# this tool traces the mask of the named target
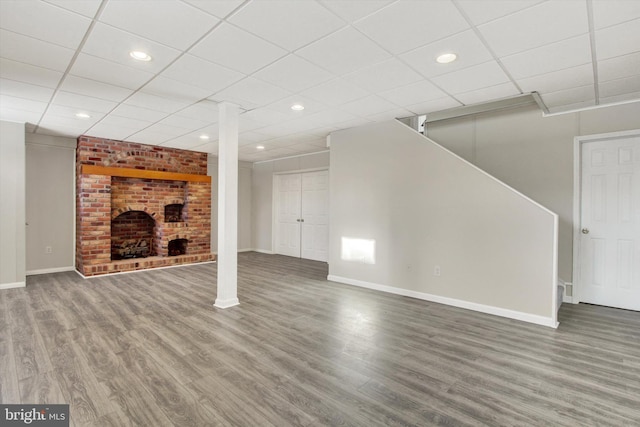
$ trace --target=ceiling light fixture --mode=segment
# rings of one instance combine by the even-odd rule
[[[132,51],[129,53],[132,58],[141,61],[149,61],[152,59],[150,55],[145,52],[141,51]]]
[[[457,59],[457,55],[453,53],[444,53],[446,54],[439,55],[436,59],[437,62],[443,64],[451,63]]]
[[[202,140],[208,140],[209,138],[209,136],[205,134],[203,134],[198,137]]]
[[[291,109],[295,111],[301,111],[305,109],[305,108],[302,104],[296,103],[291,106]]]
[[[255,147],[257,148],[255,149],[259,150],[263,150],[266,148],[262,145],[259,145]]]
[[[87,119],[91,117],[90,115],[86,113],[79,112],[74,115],[78,118],[84,119]]]

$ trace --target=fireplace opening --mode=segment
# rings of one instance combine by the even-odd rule
[[[188,240],[186,239],[177,239],[169,241],[168,246],[168,255],[171,256],[186,255],[187,250],[187,246]]]
[[[126,211],[111,221],[111,260],[118,260],[132,258],[144,258],[153,255],[153,246],[155,222],[152,217],[145,212],[141,211]]]
[[[183,204],[170,204],[165,206],[165,222],[183,222],[182,212],[183,208]]]

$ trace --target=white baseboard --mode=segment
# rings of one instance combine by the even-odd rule
[[[19,288],[24,287],[26,286],[26,282],[15,282],[13,283],[8,283],[0,284],[0,290],[5,289]]]
[[[224,309],[232,307],[240,304],[238,298],[232,298],[230,299],[223,300],[217,299],[215,300],[214,307]]]
[[[275,252],[268,250],[261,249],[257,249],[253,248],[252,251],[265,254],[274,255],[275,253]]]
[[[74,271],[76,267],[72,266],[67,266],[69,267],[61,267],[44,269],[30,270],[26,272],[26,276],[54,273],[61,272]]]
[[[513,319],[553,328],[558,328],[558,323],[553,318],[536,315],[472,302],[446,297],[399,288],[332,275],[328,275],[327,280],[336,282],[365,288],[414,298],[466,309]]]

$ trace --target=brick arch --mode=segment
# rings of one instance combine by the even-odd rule
[[[173,240],[182,239],[189,241],[189,236],[186,234],[181,234],[177,233],[169,236],[167,236],[166,240],[169,241]]]
[[[157,212],[150,211],[146,205],[140,204],[132,204],[124,207],[118,208],[112,210],[111,218],[112,220],[116,218],[120,215],[126,212],[133,211],[139,211],[147,213],[152,219],[156,220],[157,216],[158,216]]]
[[[163,201],[163,202],[166,207],[166,205],[177,204],[183,205],[185,204],[185,200],[184,199],[172,198],[168,198]]]

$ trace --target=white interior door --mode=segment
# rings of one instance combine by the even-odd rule
[[[277,187],[276,232],[276,253],[291,256],[300,257],[301,231],[300,223],[301,213],[301,174],[278,175]]]
[[[301,258],[309,259],[328,262],[329,215],[328,208],[328,196],[329,190],[328,171],[323,171],[306,173],[302,174],[302,215]]]
[[[580,300],[585,302],[640,311],[640,135],[611,140],[588,142],[582,143],[582,174],[581,215]]]
[[[276,186],[277,190],[275,232],[275,252],[279,254],[321,261],[328,261],[329,218],[328,211],[328,194],[329,188],[328,171],[323,171],[278,175]]]

